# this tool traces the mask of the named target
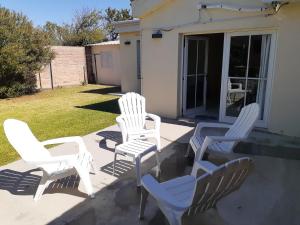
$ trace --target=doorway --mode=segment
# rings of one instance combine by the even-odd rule
[[[221,88],[222,72],[223,53],[224,33],[217,33],[215,34],[190,35],[185,36],[184,51],[183,91],[183,116],[186,117],[200,119],[205,118],[218,120],[219,116],[219,112]]]

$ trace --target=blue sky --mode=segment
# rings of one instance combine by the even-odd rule
[[[8,8],[24,14],[28,16],[30,20],[32,20],[35,25],[43,25],[47,21],[51,21],[60,24],[64,22],[69,23],[71,22],[75,11],[84,8],[91,8],[104,9],[110,6],[116,8],[130,8],[130,0],[0,0],[0,6]]]

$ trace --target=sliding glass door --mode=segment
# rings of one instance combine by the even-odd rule
[[[233,122],[240,112],[242,108],[246,105],[256,102],[260,105],[261,111],[259,119],[258,126],[266,127],[270,100],[273,62],[274,62],[274,33],[240,33],[238,34],[227,34],[225,41],[224,61],[223,70],[222,92],[221,119],[225,122]]]
[[[184,69],[184,93],[183,112],[184,116],[189,116],[193,117],[200,114],[205,111],[206,107],[206,96],[207,76],[208,54],[208,39],[202,37],[190,36],[185,37],[185,55],[184,60],[185,64]]]

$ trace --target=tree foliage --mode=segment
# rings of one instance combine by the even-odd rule
[[[67,31],[66,31],[64,27],[60,26],[55,23],[49,21],[43,26],[42,30],[48,34],[50,40],[50,44],[55,46],[59,46],[63,45],[65,36]]]
[[[119,9],[111,8],[110,7],[105,10],[105,13],[103,17],[105,26],[104,27],[105,30],[108,34],[111,40],[115,40],[118,38],[118,34],[115,32],[115,28],[114,23],[117,22],[121,21],[128,20],[132,19],[132,17],[129,10],[127,9],[123,9],[117,10]]]
[[[53,54],[49,46],[50,43],[49,36],[37,28],[34,28],[32,22],[25,16],[19,13],[14,12],[0,6],[0,98],[11,97],[34,92],[36,87],[36,78],[35,74],[46,64],[50,61],[53,56]]]
[[[117,39],[118,35],[115,31],[114,23],[119,21],[132,19],[129,9],[120,9],[108,8],[103,12],[96,9],[84,9],[75,13],[72,23],[68,24],[58,25],[52,22],[48,22],[43,26],[42,30],[48,34],[51,39],[51,44],[54,45],[79,46],[83,46],[89,44],[100,42],[108,39],[113,40]]]
[[[51,22],[47,22],[42,29],[48,34],[51,39],[51,43],[54,45],[78,46],[82,46],[93,43],[100,42],[106,37],[101,26],[102,18],[101,11],[94,9],[84,9],[80,11],[77,11],[74,16],[72,24],[65,24],[61,25],[61,26]]]

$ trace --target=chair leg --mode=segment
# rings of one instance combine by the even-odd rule
[[[92,161],[91,165],[91,169],[92,173],[96,175],[97,174],[94,163]]]
[[[189,143],[188,146],[185,156],[186,158],[189,157],[191,149],[191,145]]]
[[[48,175],[45,174],[45,172],[43,172],[43,175],[41,179],[38,187],[34,197],[34,201],[36,201],[40,199],[43,194],[45,190],[51,182],[51,180],[50,180]]]
[[[144,213],[146,206],[147,199],[149,194],[147,190],[143,187],[142,188],[141,193],[140,208],[139,218],[141,221],[144,217]]]
[[[157,135],[156,137],[157,147],[158,151],[161,151],[161,144],[160,135]]]
[[[92,185],[89,174],[89,171],[81,169],[78,169],[77,171],[82,181],[86,191],[88,195],[92,198],[94,198],[95,197]]]
[[[168,213],[164,213],[170,225],[182,225],[182,217],[183,213],[177,214],[177,213],[175,214],[174,212],[170,212]]]
[[[140,157],[137,157],[135,160],[136,171],[137,181],[137,186],[140,187],[141,185],[141,166],[140,161],[141,161]]]
[[[115,151],[114,156],[113,169],[113,177],[115,174],[115,169],[117,157],[117,153]]]
[[[160,166],[160,162],[159,155],[158,151],[155,151],[155,153],[157,164],[156,177],[159,177],[160,175],[161,170]]]

